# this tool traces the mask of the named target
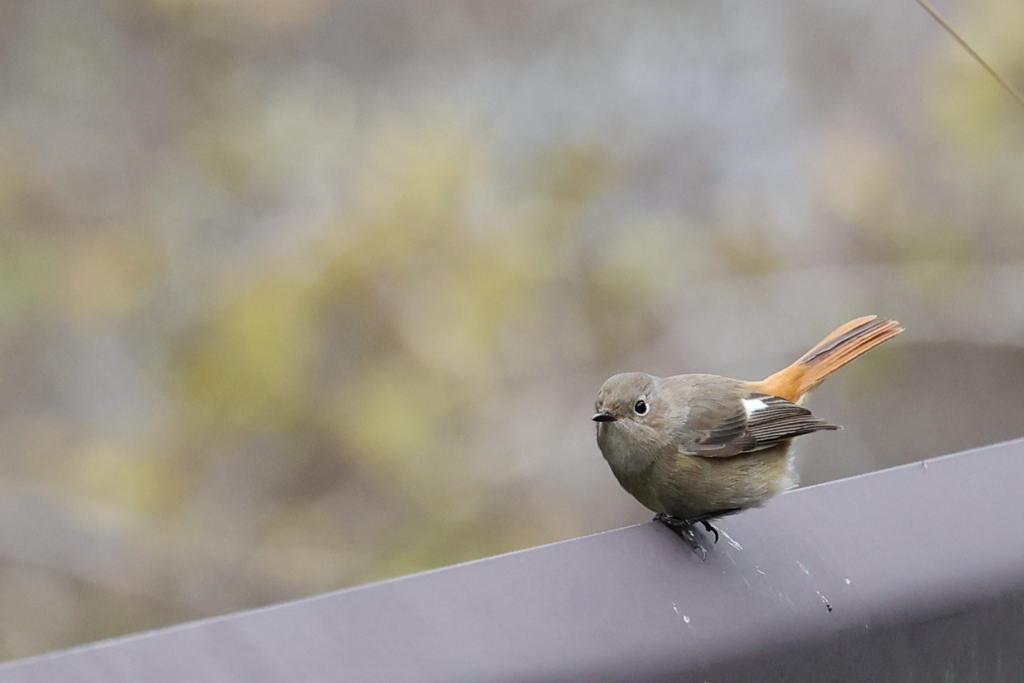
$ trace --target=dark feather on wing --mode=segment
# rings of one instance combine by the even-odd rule
[[[751,394],[745,398],[763,403],[764,407],[748,413],[744,402],[739,400],[737,409],[708,431],[706,435],[696,441],[692,448],[693,454],[708,457],[727,457],[772,447],[787,439],[821,430],[835,430],[840,428],[816,417],[807,409],[777,396],[762,394]]]

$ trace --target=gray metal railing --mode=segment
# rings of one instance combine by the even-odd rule
[[[1024,439],[792,492],[766,506],[720,521],[724,535],[703,563],[664,527],[645,524],[285,604],[102,643],[0,666],[0,682],[241,681],[715,681],[1024,681]]]

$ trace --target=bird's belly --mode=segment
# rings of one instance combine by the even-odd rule
[[[762,451],[725,458],[708,458],[678,454],[673,458],[659,459],[647,480],[643,496],[633,493],[649,509],[683,519],[689,519],[710,513],[760,506],[774,496],[797,485],[798,478],[792,467],[789,442]]]

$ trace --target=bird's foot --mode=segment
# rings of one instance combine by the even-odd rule
[[[701,556],[701,562],[706,561],[707,551],[701,543],[701,535],[693,526],[694,522],[670,516],[663,513],[657,513],[652,521],[659,521],[679,536],[690,549]],[[708,531],[714,531],[716,543],[718,539],[718,531],[706,521],[700,520]]]
[[[719,541],[720,533],[710,520],[740,512],[743,508],[732,508],[703,514],[687,519],[683,519],[662,513],[657,513],[653,521],[659,521],[676,533],[690,548],[701,555],[702,561],[706,559],[707,551],[700,543],[700,535],[694,527],[699,522],[706,531],[714,535],[714,544]]]

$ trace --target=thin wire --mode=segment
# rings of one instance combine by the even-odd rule
[[[969,54],[995,79],[999,82],[1008,93],[1024,108],[1024,97],[1011,85],[998,74],[971,46],[967,44],[943,17],[925,0],[916,0],[916,2],[924,8]]]

